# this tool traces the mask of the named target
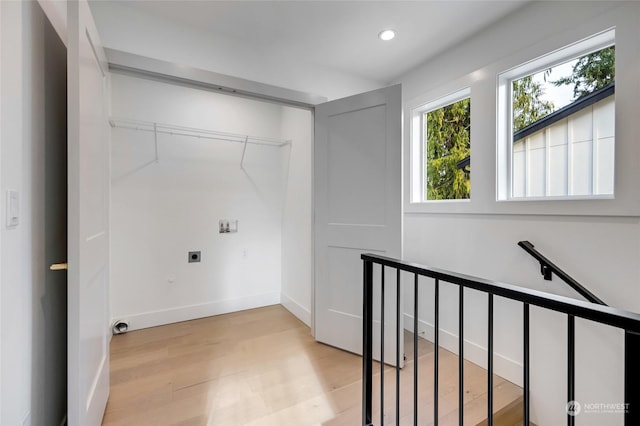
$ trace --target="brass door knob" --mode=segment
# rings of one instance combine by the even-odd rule
[[[49,269],[53,271],[63,270],[67,270],[68,269],[68,265],[67,262],[63,262],[65,263],[55,263],[51,265]]]

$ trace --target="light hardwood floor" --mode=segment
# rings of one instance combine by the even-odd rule
[[[111,344],[111,391],[103,425],[182,425],[263,425],[267,426],[342,425],[361,425],[361,357],[315,342],[311,336],[309,328],[280,306],[267,307],[136,331],[113,337]],[[458,392],[457,355],[440,349],[440,425],[457,424]],[[465,424],[475,425],[486,418],[486,370],[465,361]],[[419,338],[419,424],[432,424],[433,344]],[[401,424],[412,424],[413,402],[412,389],[413,367],[411,334],[407,334],[407,363],[401,374]],[[520,388],[494,375],[494,413],[510,404],[522,394]],[[385,370],[385,425],[395,424],[395,370],[387,366]],[[380,364],[374,364],[374,423],[380,426],[379,407]]]

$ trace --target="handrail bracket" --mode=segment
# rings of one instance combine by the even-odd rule
[[[546,281],[551,281],[553,273],[557,276],[582,296],[590,302],[607,306],[603,301],[592,293],[552,262],[535,249],[535,247],[530,241],[519,241],[518,245],[533,257],[540,263],[540,271]]]
[[[543,262],[540,262],[541,274],[542,274],[544,279],[548,281],[552,281],[552,270],[548,264]]]

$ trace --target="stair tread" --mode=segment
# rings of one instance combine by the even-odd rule
[[[494,413],[493,420],[493,424],[496,426],[520,426],[523,422],[523,397],[521,396],[516,399],[498,411]],[[477,426],[488,426],[488,420],[486,419],[476,425]],[[530,426],[536,426],[533,422],[529,422]]]

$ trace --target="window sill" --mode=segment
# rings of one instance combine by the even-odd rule
[[[533,197],[512,197],[507,199],[501,200],[497,200],[497,202],[523,202],[540,201],[544,202],[565,201],[578,201],[601,200],[614,200],[615,196],[612,194],[604,194],[602,195],[586,195],[564,196],[555,196]]]
[[[640,202],[636,200],[623,202],[610,196],[599,196],[598,198],[592,197],[558,197],[537,199],[527,198],[504,200],[483,200],[479,199],[469,200],[449,200],[414,203],[405,203],[404,214],[440,214],[497,215],[564,216],[585,217],[589,216],[600,217],[640,217]]]

